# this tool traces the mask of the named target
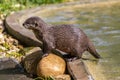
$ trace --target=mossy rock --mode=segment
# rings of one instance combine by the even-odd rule
[[[27,72],[27,73],[35,75],[37,74],[36,71],[38,62],[39,62],[42,56],[42,52],[40,48],[38,47],[36,47],[34,48],[27,53],[25,54],[27,54],[24,59],[23,59],[21,63],[23,64],[24,68]]]

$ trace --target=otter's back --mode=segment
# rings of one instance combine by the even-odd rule
[[[51,32],[54,37],[55,44],[58,50],[59,49],[67,52],[71,52],[71,49],[72,51],[74,47],[78,45],[81,46],[85,47],[83,46],[87,44],[86,42],[88,41],[85,42],[86,39],[87,41],[87,37],[84,33],[80,28],[73,27],[72,25],[56,25],[58,26],[51,27],[50,32],[50,34]],[[80,44],[81,43],[83,44]]]

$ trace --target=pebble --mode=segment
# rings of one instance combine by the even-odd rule
[[[3,22],[0,18],[0,25],[4,24],[3,23]],[[2,26],[1,25],[1,27],[2,27]]]
[[[5,43],[3,34],[0,33],[0,44]]]
[[[3,21],[4,20],[0,19],[0,58],[5,57],[7,53],[8,54],[9,54],[13,52],[17,52],[17,53],[21,50],[19,49],[23,49],[22,45],[19,45],[19,44],[18,40],[17,40],[13,38],[8,34],[6,32],[2,33],[2,32],[4,29],[3,25]],[[15,55],[13,56],[9,56],[12,57],[17,56]],[[19,46],[20,46],[20,47],[19,48]],[[10,48],[7,48],[8,47]]]

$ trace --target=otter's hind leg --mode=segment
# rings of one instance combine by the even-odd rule
[[[67,55],[63,57],[67,60],[65,61],[70,61],[68,62],[73,61],[75,60],[80,58],[79,57],[68,55]]]
[[[68,61],[74,61],[74,60],[82,58],[82,50],[78,49],[73,49],[75,50],[70,53],[70,58],[69,56]]]

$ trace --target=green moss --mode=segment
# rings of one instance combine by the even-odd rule
[[[10,49],[12,45],[10,45],[10,44],[6,42],[2,44],[4,48],[5,47],[8,51]]]
[[[17,58],[23,56],[19,53],[14,51],[11,52],[6,54],[7,57],[13,57]]]
[[[24,48],[19,50],[21,51],[17,52],[21,54],[21,55],[25,55],[25,53],[26,53],[30,50],[34,48],[32,47],[28,47]]]

